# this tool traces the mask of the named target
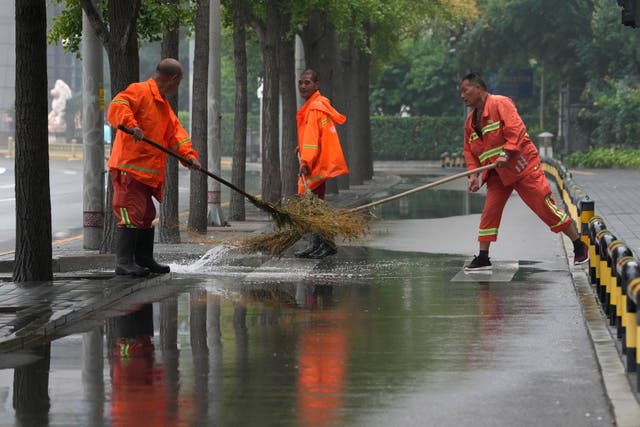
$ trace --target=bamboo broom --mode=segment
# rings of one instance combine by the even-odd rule
[[[308,191],[303,195],[290,199],[284,207],[289,214],[293,216],[294,221],[280,227],[276,230],[255,236],[248,237],[234,243],[241,251],[247,252],[262,251],[277,255],[281,253],[301,238],[308,232],[317,234],[328,240],[333,240],[337,237],[352,240],[364,236],[368,230],[368,222],[369,216],[363,212],[372,207],[404,197],[414,193],[438,186],[456,179],[495,168],[496,164],[490,164],[443,178],[404,192],[351,209],[333,208]]]

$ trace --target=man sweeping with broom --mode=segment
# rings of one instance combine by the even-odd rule
[[[116,275],[144,276],[150,273],[168,273],[171,269],[166,265],[157,263],[153,257],[154,231],[152,225],[156,212],[152,197],[161,200],[164,179],[166,154],[140,141],[146,136],[161,141],[163,145],[182,154],[187,162],[183,164],[189,168],[200,169],[198,154],[192,147],[190,138],[179,122],[166,98],[177,91],[183,75],[182,65],[175,59],[165,58],[158,64],[155,76],[144,82],[133,83],[113,98],[108,110],[108,121],[115,127],[121,125],[130,130],[131,134],[121,131],[117,132],[108,165],[114,187],[113,210],[118,220],[116,265],[115,269]]]
[[[298,150],[300,162],[299,172],[298,193],[303,194],[307,191],[311,191],[319,198],[324,200],[326,191],[326,180],[348,173],[348,168],[342,151],[335,124],[343,124],[347,118],[332,107],[329,99],[320,94],[318,73],[314,70],[308,68],[300,76],[298,83],[299,94],[306,101],[296,114],[298,130]],[[313,233],[310,247],[295,253],[296,257],[319,259],[335,254],[337,250],[336,243]]]

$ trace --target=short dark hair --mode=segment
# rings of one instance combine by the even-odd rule
[[[182,69],[179,64],[175,64],[167,62],[162,62],[157,66],[156,71],[158,73],[167,76],[176,76],[182,77]]]
[[[476,73],[471,72],[464,76],[461,82],[463,81],[467,81],[472,84],[480,86],[483,90],[487,91],[487,87],[486,84],[480,75]]]
[[[313,69],[309,68],[308,68],[301,73],[301,75],[309,74],[311,76],[311,80],[314,82],[318,82],[319,78],[318,72]]]

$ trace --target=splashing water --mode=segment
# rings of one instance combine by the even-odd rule
[[[210,267],[226,257],[230,252],[229,248],[222,246],[215,246],[210,249],[201,257],[192,264],[169,264],[172,272],[188,274],[201,273],[210,269]]]

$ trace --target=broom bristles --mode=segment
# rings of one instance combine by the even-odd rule
[[[271,212],[277,227],[275,231],[264,233],[258,236],[251,236],[235,243],[240,250],[245,252],[258,251],[268,252],[274,255],[278,255],[291,246],[307,233],[314,233],[327,240],[333,241],[337,238],[342,238],[346,240],[352,240],[364,236],[368,230],[368,217],[361,212],[355,212],[345,209],[334,208],[310,192],[304,195],[291,197],[279,206],[271,205],[278,214],[279,219]]]

